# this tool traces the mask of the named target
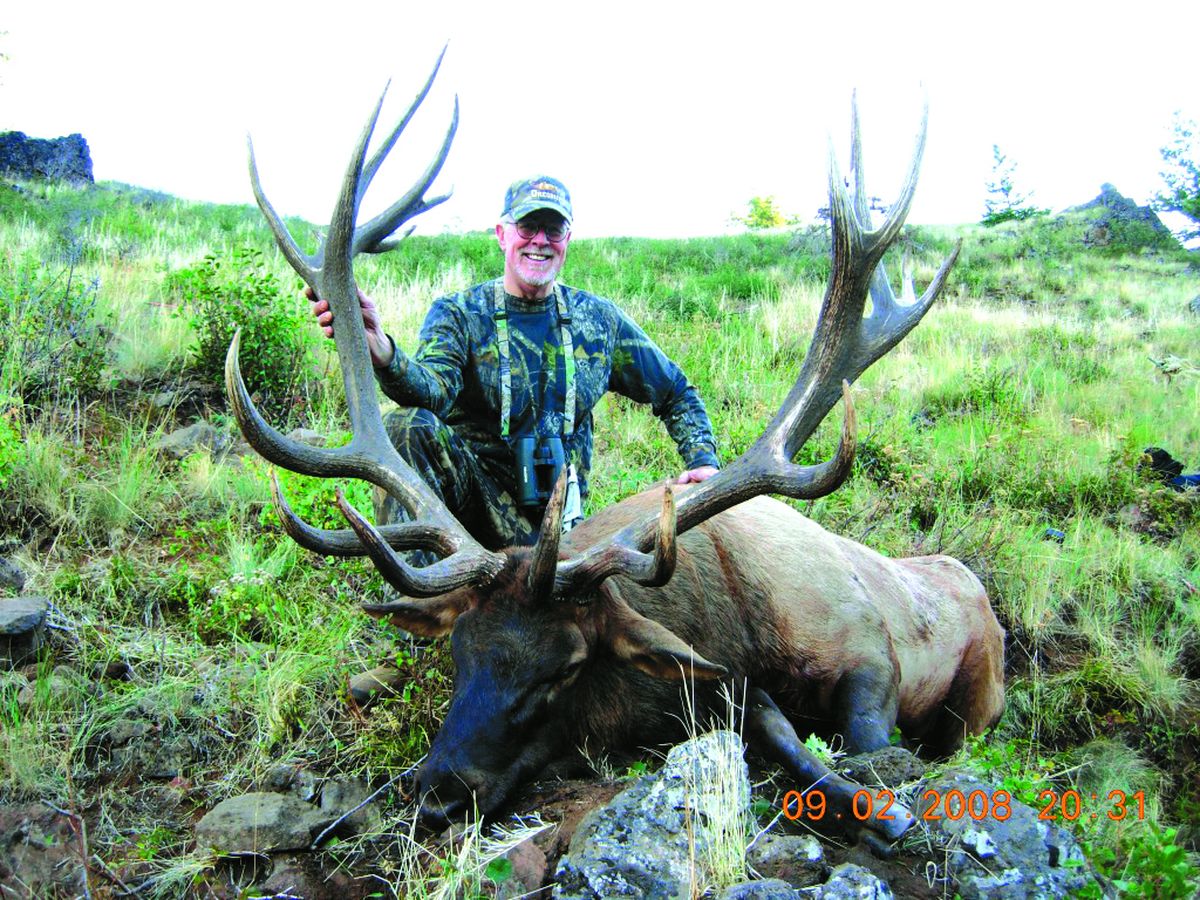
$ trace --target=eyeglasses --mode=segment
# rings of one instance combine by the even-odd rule
[[[519,235],[524,239],[529,240],[537,236],[539,231],[544,232],[547,241],[558,243],[566,238],[570,232],[570,226],[563,220],[548,222],[540,220],[532,220],[528,217],[513,222]]]

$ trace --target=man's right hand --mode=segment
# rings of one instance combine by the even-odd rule
[[[360,289],[356,290],[372,362],[375,368],[385,368],[390,364],[394,351],[392,341],[384,331],[378,308],[374,301]],[[333,320],[333,313],[327,301],[318,297],[312,287],[305,287],[305,295],[312,305],[312,311],[325,335],[329,338],[334,337]]]

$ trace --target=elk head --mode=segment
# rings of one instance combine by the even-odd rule
[[[427,821],[439,824],[469,810],[472,796],[483,814],[497,810],[516,786],[564,750],[572,732],[568,713],[585,692],[594,699],[619,687],[604,675],[621,667],[655,679],[720,679],[727,668],[692,651],[698,635],[672,631],[639,613],[622,597],[623,582],[654,588],[668,583],[676,566],[676,537],[728,508],[765,492],[812,499],[833,491],[851,470],[856,423],[848,385],[916,325],[940,290],[958,251],[950,254],[919,301],[905,272],[903,302],[897,302],[879,260],[898,237],[914,191],[924,142],[924,116],[909,176],[884,225],[872,231],[863,182],[856,110],[851,139],[856,192],[851,200],[831,155],[830,188],[833,217],[833,267],[813,340],[798,379],[775,417],[751,449],[712,478],[682,494],[678,504],[668,484],[653,509],[636,497],[618,526],[600,535],[586,523],[559,546],[563,485],[556,486],[535,548],[484,549],[451,514],[392,447],[382,423],[351,265],[355,253],[387,250],[387,239],[401,224],[447,198],[423,199],[447,154],[457,124],[457,109],[439,153],[410,191],[380,216],[356,227],[358,207],[369,181],[430,88],[437,66],[412,106],[368,162],[366,150],[380,110],[377,104],[355,148],[326,237],[314,255],[304,256],[261,190],[251,149],[251,175],[256,197],[287,260],[335,313],[337,346],[354,438],[345,448],[317,449],[290,440],[266,423],[252,405],[237,366],[238,339],[230,346],[225,374],[232,408],[249,444],[271,462],[308,475],[361,478],[384,489],[411,513],[411,523],[372,525],[337,493],[349,529],[325,530],[310,527],[292,512],[274,481],[273,497],[286,531],[301,545],[324,555],[369,556],[402,599],[363,608],[421,636],[451,635],[456,671],[453,703],[418,780]],[[797,466],[791,460],[841,395],[846,411],[839,448],[831,459],[813,466]],[[412,567],[397,550],[424,549],[441,558],[425,568]],[[604,695],[604,702],[637,704],[638,697]]]

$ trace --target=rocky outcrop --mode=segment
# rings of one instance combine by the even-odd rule
[[[82,135],[78,133],[53,139],[30,138],[20,131],[0,133],[0,174],[16,178],[60,181],[77,186],[94,184],[92,164],[89,147]]]
[[[1084,234],[1084,245],[1095,247],[1105,247],[1113,244],[1158,247],[1177,246],[1174,236],[1149,206],[1140,206],[1120,193],[1112,184],[1106,183],[1101,186],[1101,193],[1093,200],[1069,210],[1067,212],[1091,212],[1094,218]]]

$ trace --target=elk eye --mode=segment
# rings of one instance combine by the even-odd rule
[[[565,682],[574,676],[582,668],[583,660],[579,660],[568,665],[561,673],[558,680]]]

